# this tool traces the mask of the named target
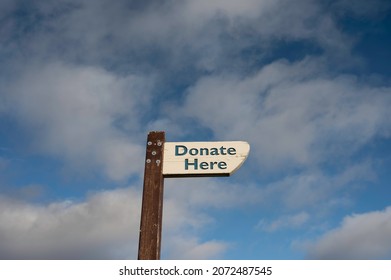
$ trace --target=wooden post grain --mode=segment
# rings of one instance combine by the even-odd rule
[[[156,260],[160,259],[162,221],[164,181],[162,171],[165,136],[165,132],[149,132],[147,140],[144,177],[144,182],[142,204],[140,228],[138,260]]]

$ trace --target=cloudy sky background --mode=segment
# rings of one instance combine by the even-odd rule
[[[162,259],[391,259],[391,81],[391,3],[386,0],[336,0],[332,1],[304,0],[127,1],[89,0],[24,1],[0,0],[0,259],[136,259],[137,251],[146,135],[151,130],[165,130],[167,141],[245,140],[251,144],[250,156],[240,170],[229,178],[165,179],[165,187]]]

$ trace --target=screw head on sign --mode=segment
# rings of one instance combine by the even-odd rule
[[[160,141],[158,141],[157,145],[160,146],[162,145],[162,142]]]
[[[151,159],[147,159],[146,161],[147,163],[151,163]]]
[[[158,153],[156,151],[152,151],[152,155],[156,155]]]
[[[151,141],[147,141],[149,142],[147,143],[149,146],[153,144],[152,143]]]
[[[160,160],[156,160],[156,164],[159,165],[161,161]]]

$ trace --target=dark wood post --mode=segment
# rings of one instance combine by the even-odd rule
[[[162,171],[165,136],[165,132],[149,132],[147,140],[143,192],[141,216],[138,258],[140,260],[156,260],[160,259],[162,221],[164,181]]]

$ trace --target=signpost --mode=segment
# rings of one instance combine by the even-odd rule
[[[160,259],[161,236],[163,201],[163,192],[164,182],[162,173],[163,159],[163,150],[165,139],[165,132],[150,132],[147,139],[146,156],[145,162],[144,181],[140,228],[138,260],[155,260]]]
[[[229,176],[239,168],[246,159],[249,153],[250,147],[247,142],[239,141],[211,142],[165,142],[165,132],[149,132],[147,140],[144,179],[139,245],[138,260],[155,260],[160,259],[163,195],[164,177],[172,177]]]

